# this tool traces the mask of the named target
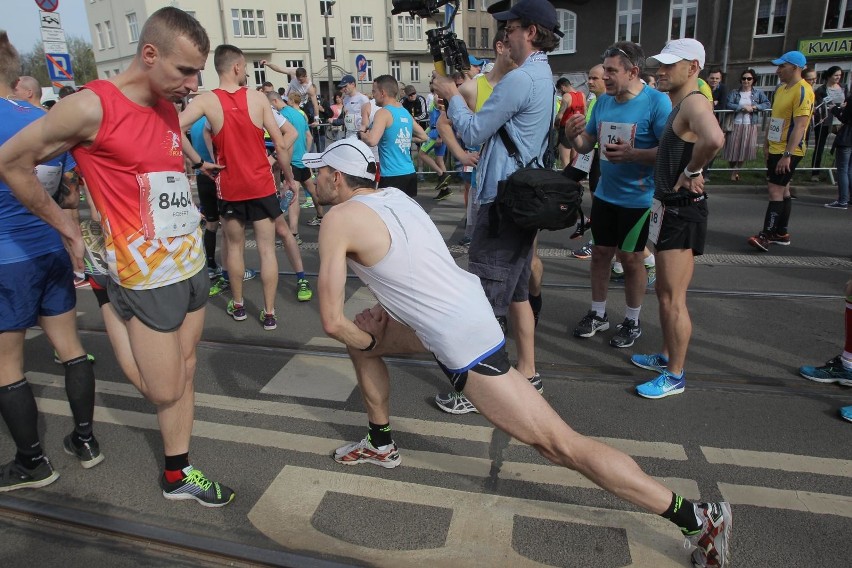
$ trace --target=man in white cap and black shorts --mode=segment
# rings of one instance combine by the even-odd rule
[[[606,490],[675,523],[697,548],[692,559],[697,566],[723,566],[728,561],[731,515],[728,503],[694,504],[675,494],[644,473],[630,456],[573,431],[537,392],[534,386],[509,363],[503,334],[478,278],[457,266],[429,215],[413,200],[395,188],[374,189],[375,165],[370,148],[358,140],[342,140],[331,145],[323,154],[306,154],[302,161],[317,172],[317,197],[323,205],[333,205],[320,228],[320,314],[325,332],[347,346],[367,410],[370,430],[363,440],[338,448],[331,457],[342,466],[369,463],[391,469],[401,464],[401,453],[393,440],[389,421],[389,374],[383,356],[400,353],[431,352],[457,392],[464,391],[482,415],[510,436],[531,445],[552,462],[579,472]],[[380,302],[349,321],[343,313],[348,265],[371,290]]]

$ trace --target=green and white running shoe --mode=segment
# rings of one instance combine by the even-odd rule
[[[204,475],[202,471],[190,466],[183,470],[184,476],[181,480],[170,484],[163,475],[160,482],[164,498],[171,500],[195,500],[205,507],[222,507],[233,501],[235,494],[230,488],[219,483],[211,481]]]
[[[297,301],[302,302],[310,301],[313,295],[308,279],[299,279],[297,283]]]

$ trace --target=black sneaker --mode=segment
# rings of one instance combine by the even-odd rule
[[[595,311],[591,310],[579,322],[573,331],[573,336],[578,337],[589,338],[595,335],[599,331],[605,331],[609,329],[609,323],[607,314],[604,314],[603,317],[598,317]]]
[[[537,390],[539,394],[543,394],[543,383],[539,373],[535,373],[533,376],[527,379],[533,387]]]
[[[0,492],[4,492],[26,488],[38,488],[46,486],[56,481],[59,477],[59,473],[54,471],[48,459],[45,456],[39,466],[32,470],[24,468],[21,464],[14,460],[0,467]]]
[[[610,339],[610,345],[617,348],[624,348],[632,346],[636,340],[641,336],[641,328],[638,321],[635,322],[629,318],[625,318],[623,322],[617,326],[617,333]]]
[[[99,445],[93,434],[91,440],[83,443],[82,447],[78,447],[73,443],[71,433],[63,439],[63,444],[64,450],[67,454],[75,456],[79,459],[82,467],[86,469],[92,468],[100,463],[105,459],[104,455],[100,452]]]
[[[169,483],[163,474],[160,481],[164,498],[171,500],[186,500],[193,499],[206,507],[222,507],[233,501],[235,494],[229,487],[211,481],[199,470],[189,466],[183,470],[184,478],[174,483]]]
[[[446,173],[439,175],[438,182],[433,190],[437,191],[441,190],[446,187],[449,183],[451,176],[448,172],[444,172]]]
[[[453,191],[448,187],[446,186],[441,188],[439,192],[433,199],[439,201],[443,200],[447,198],[453,194]]]

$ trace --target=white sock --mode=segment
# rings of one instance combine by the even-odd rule
[[[644,259],[644,264],[647,268],[656,266],[655,265],[655,256],[653,253]]]
[[[641,310],[641,306],[634,308],[627,306],[625,313],[625,317],[633,321],[638,324],[639,322],[639,315]]]
[[[598,317],[603,318],[606,314],[606,301],[598,302],[593,301],[591,305],[591,310],[595,312]]]
[[[623,273],[624,271],[623,266],[621,262],[615,261],[612,266],[612,271],[618,273]]]

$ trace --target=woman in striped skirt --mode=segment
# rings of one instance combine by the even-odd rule
[[[753,87],[756,77],[754,69],[747,69],[742,73],[740,81],[740,88],[730,92],[727,98],[726,108],[735,112],[733,127],[726,140],[724,151],[724,158],[729,162],[732,169],[731,176],[731,181],[739,181],[739,169],[745,161],[756,159],[756,154],[758,122],[760,118],[757,112],[771,108],[771,103],[766,95],[759,89]]]

